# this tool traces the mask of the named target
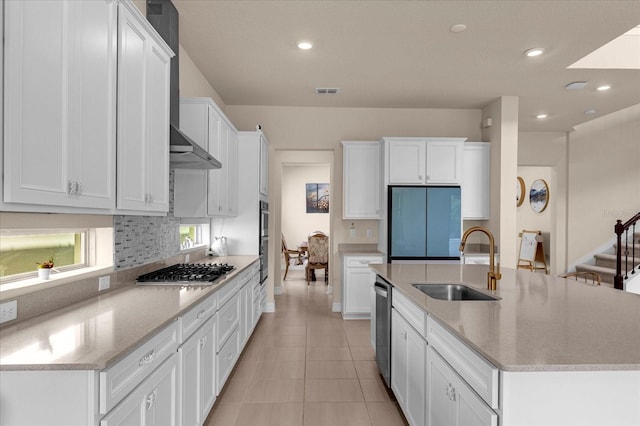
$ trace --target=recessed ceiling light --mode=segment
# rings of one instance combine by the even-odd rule
[[[306,50],[308,50],[312,48],[313,46],[313,44],[309,41],[299,41],[297,45],[299,49]]]
[[[544,49],[542,48],[529,48],[531,49],[527,49],[524,53],[527,57],[534,57],[542,55],[544,53]]]
[[[587,115],[595,115],[597,111],[594,109],[588,109],[584,111],[584,114]]]
[[[465,31],[467,27],[466,26],[465,24],[457,24],[450,27],[450,31],[454,33],[460,33]]]
[[[538,119],[544,119],[548,117],[548,115],[544,113],[540,114],[539,114],[535,117]]]
[[[598,89],[596,90],[601,91],[606,91],[612,88],[611,87],[610,85],[602,85],[596,88]]]

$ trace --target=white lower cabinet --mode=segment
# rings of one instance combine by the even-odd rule
[[[426,341],[407,321],[396,308],[392,309],[391,354],[391,387],[404,414],[410,425],[425,425],[425,394],[426,390],[425,375]]]
[[[343,256],[343,298],[342,315],[344,319],[355,319],[370,318],[371,313],[370,298],[370,289],[375,280],[376,274],[367,266],[371,263],[379,264],[383,262],[383,256],[359,255]]]
[[[215,379],[215,316],[212,317],[179,348],[181,390],[180,394],[181,422],[183,426],[201,425],[204,421],[216,398]]]
[[[106,416],[100,421],[100,426],[140,425],[145,426],[158,426],[162,425],[173,426],[178,424],[177,419],[177,384],[178,371],[177,354],[174,353],[157,369],[152,373],[132,392]]]
[[[427,360],[426,364],[427,376],[427,402],[428,422],[429,426],[498,426],[498,417],[469,386],[450,366],[433,347],[429,346],[427,350]]]

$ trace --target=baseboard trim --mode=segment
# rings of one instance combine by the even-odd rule
[[[283,290],[281,286],[277,286],[279,287],[274,287],[274,293],[275,295],[279,295],[283,294]]]
[[[334,302],[332,306],[332,312],[342,312],[342,306],[340,302]]]
[[[265,305],[264,313],[274,313],[275,311],[275,303],[273,302],[267,302]]]

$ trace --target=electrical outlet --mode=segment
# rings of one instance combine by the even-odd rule
[[[110,288],[110,276],[102,276],[104,277],[99,277],[99,291],[101,291],[106,290]]]
[[[8,302],[0,304],[0,323],[4,323],[13,320],[17,319],[17,303],[16,299]]]
[[[367,228],[366,233],[367,238],[372,238],[373,234],[373,233],[372,229],[368,229]]]
[[[190,259],[190,254],[185,254],[185,263],[189,263]]]

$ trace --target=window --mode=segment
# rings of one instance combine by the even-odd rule
[[[3,231],[0,235],[0,277],[4,281],[8,280],[13,281],[37,276],[37,264],[53,259],[55,270],[61,271],[79,268],[87,266],[88,229],[65,229],[63,230],[21,230]]]
[[[209,226],[206,224],[180,224],[180,246],[181,250],[192,248],[201,245],[207,245],[209,240]]]

